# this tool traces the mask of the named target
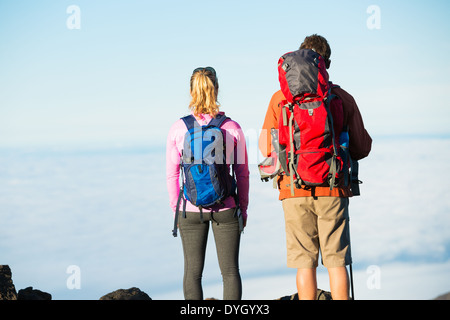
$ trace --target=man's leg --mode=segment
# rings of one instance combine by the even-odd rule
[[[349,300],[349,279],[346,267],[335,267],[333,268],[328,268],[329,277],[330,281],[330,287],[331,293],[333,300]]]
[[[348,206],[349,202],[347,198],[331,197],[320,197],[316,204],[316,209],[318,213],[318,226],[321,252],[324,266],[328,269],[331,293],[334,300],[339,300],[343,299],[348,300],[349,296],[349,279],[345,265],[351,264],[350,240],[349,229],[349,221]]]
[[[287,253],[287,264],[289,268],[297,268],[297,274],[296,281],[299,297],[299,299],[316,299],[317,291],[316,269],[318,264],[319,248],[319,242],[317,226],[317,217],[314,212],[313,197],[286,198],[282,202],[285,218],[286,233]]]
[[[317,295],[317,285],[316,272],[316,268],[298,268],[297,271],[296,284],[297,282],[298,298],[300,300],[315,300]]]

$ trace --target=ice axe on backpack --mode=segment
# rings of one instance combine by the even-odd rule
[[[260,163],[258,165],[261,181],[266,182],[273,178],[274,188],[276,188],[276,181],[275,177],[284,172],[286,172],[286,168],[285,163],[286,158],[284,150],[280,150],[280,145],[278,139],[278,130],[273,128],[271,130],[272,145],[274,149],[271,153],[269,157],[267,157]]]

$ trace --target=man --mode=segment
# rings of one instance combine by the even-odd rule
[[[342,183],[330,190],[330,187],[295,188],[293,196],[291,192],[289,176],[279,174],[277,182],[284,212],[286,228],[287,258],[287,265],[291,268],[297,268],[297,275],[296,279],[299,299],[316,299],[317,286],[316,273],[318,263],[319,247],[322,255],[322,262],[327,269],[329,275],[331,292],[333,299],[349,299],[349,281],[346,266],[351,264],[348,207],[348,198],[352,196],[351,189]],[[350,154],[353,160],[359,160],[367,156],[371,149],[372,139],[365,129],[361,115],[356,103],[352,96],[341,88],[335,87],[331,91],[342,100],[344,117],[344,123],[348,128]],[[263,155],[268,157],[273,150],[270,132],[272,128],[278,129],[278,122],[282,101],[286,99],[280,89],[273,95],[268,108],[259,141],[259,146]],[[324,58],[327,70],[330,66],[330,61],[331,50],[326,39],[318,35],[307,36],[299,49],[312,49]]]

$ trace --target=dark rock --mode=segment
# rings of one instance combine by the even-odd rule
[[[7,265],[0,265],[0,300],[17,300],[17,295],[15,287],[12,280],[12,275],[10,267]]]
[[[317,291],[317,300],[332,300],[331,294],[330,292],[319,289]],[[285,296],[278,299],[279,300],[298,300],[298,293],[296,293],[289,296]]]
[[[51,294],[35,289],[31,287],[27,287],[27,288],[19,290],[18,295],[18,300],[51,300],[52,298]]]
[[[146,293],[135,287],[128,289],[120,289],[107,294],[101,297],[100,300],[152,300]]]
[[[441,295],[435,298],[434,300],[450,300],[450,292],[447,293],[442,295]]]

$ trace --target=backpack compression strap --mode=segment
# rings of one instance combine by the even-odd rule
[[[332,139],[333,153],[330,166],[330,172],[331,176],[329,181],[330,189],[331,191],[335,186],[337,170],[337,161],[336,140],[334,128],[333,117],[331,113],[330,107],[331,101],[337,95],[331,94],[331,88],[330,88],[327,96],[325,99],[325,105],[327,112],[330,129],[332,133]]]
[[[294,182],[296,186],[301,186],[303,182],[302,181],[300,176],[295,167],[295,160],[294,137],[293,129],[294,123],[294,110],[295,104],[289,104],[282,106],[283,125],[288,125],[289,129],[290,149],[288,156],[289,161],[288,164],[288,174],[290,177],[290,185],[291,195],[293,196],[295,195],[294,186]],[[287,117],[286,108],[290,109],[290,115],[289,120]],[[294,179],[294,173],[296,176],[295,182]]]

